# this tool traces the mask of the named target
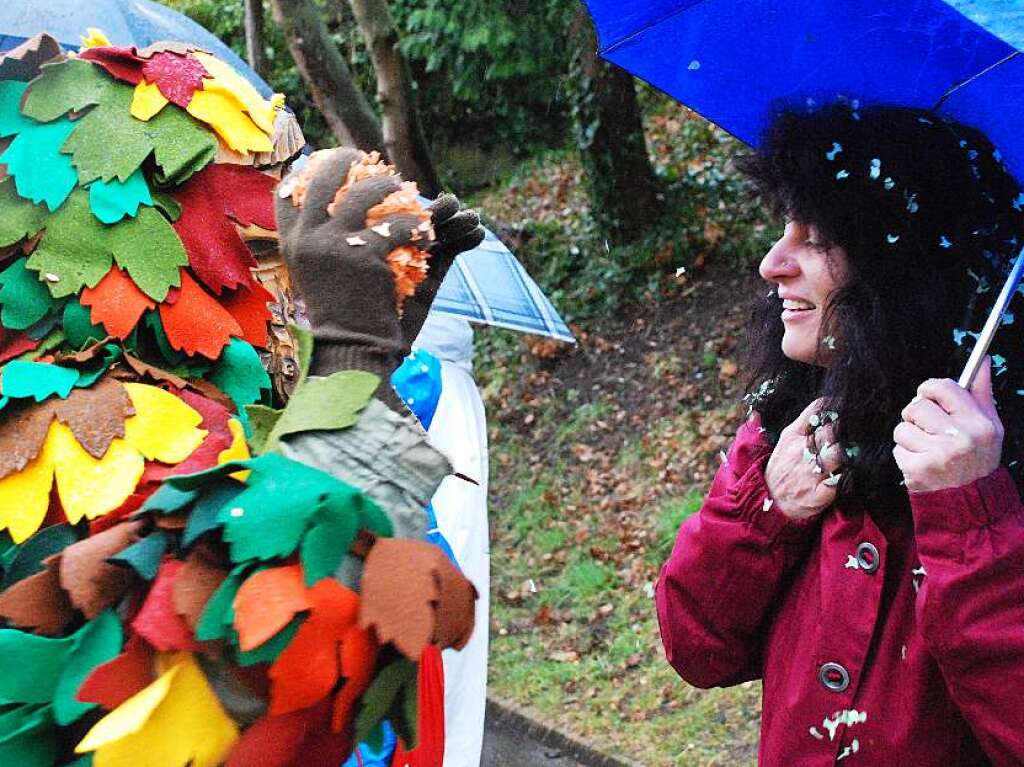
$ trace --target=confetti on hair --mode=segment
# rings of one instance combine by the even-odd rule
[[[900,238],[900,236],[896,234],[887,234],[886,239],[889,244],[894,245],[897,243]]]
[[[1013,200],[1012,205],[1016,211],[1020,211],[1024,210],[1024,190]]]
[[[826,158],[830,161],[834,161],[837,155],[843,151],[842,145],[837,142],[833,142],[831,151],[826,152]]]
[[[994,377],[1005,373],[1007,369],[1007,362],[1006,358],[998,354],[993,354],[991,357],[993,373]]]
[[[891,191],[895,186],[895,181],[890,177],[885,177],[883,184],[886,191]]]
[[[939,246],[944,249],[948,249],[952,247],[952,243],[945,235],[941,235],[939,241]]]
[[[842,180],[848,178],[850,174],[847,170],[843,169],[836,173],[836,180]]]
[[[880,176],[881,160],[878,158],[872,158],[870,165],[869,177],[873,180],[877,180]]]
[[[907,211],[912,214],[917,213],[919,209],[919,205],[917,201],[918,194],[916,193],[907,194],[905,191],[905,198],[907,202]]]

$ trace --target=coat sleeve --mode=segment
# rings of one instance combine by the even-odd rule
[[[715,479],[701,509],[681,526],[672,552],[659,577],[655,597],[662,640],[668,660],[683,679],[699,687],[725,686],[760,677],[762,630],[788,574],[804,554],[818,524],[792,522],[773,506],[764,477],[764,468],[771,451],[759,433],[758,419],[744,423]]]
[[[939,666],[951,697],[995,765],[1024,765],[1024,507],[1008,470],[1001,468],[992,475],[962,487],[910,495],[918,554],[925,571],[917,599],[917,621],[927,646]]]

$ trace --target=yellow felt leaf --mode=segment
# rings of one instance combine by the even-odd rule
[[[53,477],[53,464],[44,447],[39,455],[19,472],[12,473],[0,480],[0,529],[7,528],[14,543],[20,543],[36,532],[42,523],[47,513]]]
[[[233,437],[231,445],[226,449],[218,454],[218,465],[231,461],[250,459],[251,455],[245,437],[244,428],[238,419],[232,418],[227,422]],[[241,482],[246,482],[251,472],[246,469],[231,473],[231,477]]]
[[[171,464],[179,463],[192,454],[207,436],[207,431],[196,427],[202,422],[202,415],[169,392],[147,384],[125,383],[125,387],[133,404],[135,415],[125,420],[125,441],[139,451],[146,459]]]
[[[203,89],[195,92],[186,109],[195,118],[210,125],[232,150],[242,153],[272,151],[272,141],[241,108],[240,102],[232,95],[218,88],[216,84],[206,79]]]
[[[283,98],[277,93],[271,101],[264,99],[251,83],[226,63],[207,53],[197,50],[193,55],[200,61],[212,78],[204,80],[203,90],[209,91],[212,85],[218,90],[232,95],[239,104],[250,116],[255,124],[266,134],[272,134],[277,110],[283,103]]]
[[[148,83],[143,79],[137,85],[135,89],[130,112],[134,118],[144,121],[148,121],[157,114],[169,103],[169,99],[163,94],[155,83]]]
[[[112,45],[102,30],[91,26],[87,30],[88,35],[80,36],[81,45],[81,49],[97,47],[107,47]]]
[[[158,680],[123,704],[97,723],[76,748],[78,754],[94,750],[93,767],[216,767],[224,761],[239,736],[238,728],[224,711],[192,655],[187,652],[173,655],[173,665]]]
[[[76,753],[84,753],[121,740],[142,730],[158,706],[164,701],[181,666],[176,666],[162,675],[148,686],[128,699],[93,726],[76,748]]]
[[[94,519],[120,507],[132,493],[142,476],[146,464],[138,449],[124,440],[115,438],[102,458],[97,460],[83,448],[65,424],[55,421],[51,425],[44,451],[54,467],[60,500],[69,522],[76,525],[83,517]]]

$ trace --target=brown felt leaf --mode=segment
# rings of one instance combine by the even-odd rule
[[[56,568],[48,567],[42,571],[17,582],[0,594],[0,615],[15,627],[33,631],[44,636],[59,636],[74,616],[74,610],[65,592],[61,589]]]
[[[21,470],[39,455],[46,438],[54,413],[54,406],[52,402],[37,403],[23,401],[9,403],[3,413],[3,417],[0,421],[0,479]]]
[[[463,649],[470,639],[474,626],[474,607],[478,594],[473,584],[454,567],[448,559],[444,558],[443,562],[436,567],[434,572],[438,582],[439,597],[436,607],[436,618],[434,643],[443,649],[451,647],[457,650]]]
[[[105,560],[138,541],[142,521],[127,521],[69,546],[59,556],[60,585],[68,594],[72,604],[90,620],[120,599],[134,578],[133,572],[128,568],[109,564]]]
[[[157,383],[168,383],[179,389],[184,388],[187,384],[186,380],[174,374],[155,366],[145,362],[129,354],[125,353],[123,356],[124,363],[141,379],[149,379]]]
[[[359,624],[363,628],[373,628],[380,643],[390,642],[410,660],[417,661],[424,647],[429,643],[444,641],[443,647],[464,644],[472,630],[475,590],[451,565],[440,548],[426,542],[381,538],[376,541],[366,558],[361,583],[361,598]]]
[[[119,340],[112,336],[108,336],[101,340],[96,342],[77,352],[56,352],[55,357],[59,362],[68,361],[75,363],[83,364],[103,355],[106,351],[106,344]]]
[[[35,77],[39,72],[41,66],[58,57],[63,58],[63,53],[57,40],[48,34],[44,33],[39,33],[6,53],[0,60],[0,80],[13,80],[28,81]]]
[[[174,581],[172,593],[172,600],[175,611],[184,618],[189,627],[195,632],[207,602],[228,575],[229,570],[213,561],[206,550],[201,546],[197,546],[191,551]]]
[[[57,419],[69,427],[77,440],[88,453],[98,459],[105,455],[113,439],[125,437],[124,423],[126,418],[132,416],[135,412],[127,392],[121,382],[105,377],[90,389],[74,389],[67,399],[56,403],[54,407]]]

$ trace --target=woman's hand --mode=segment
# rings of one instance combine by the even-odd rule
[[[834,438],[834,415],[821,412],[822,399],[811,403],[781,434],[766,467],[765,477],[771,497],[779,510],[791,519],[802,520],[817,516],[834,501],[839,476],[835,472],[840,466],[841,451]]]
[[[997,469],[1000,463],[1004,430],[994,404],[991,382],[991,359],[986,357],[969,392],[950,379],[928,379],[918,389],[918,395],[902,412],[903,421],[896,428],[893,435],[896,445],[893,452],[896,462],[903,473],[907,489],[915,493],[963,486],[987,476]]]

